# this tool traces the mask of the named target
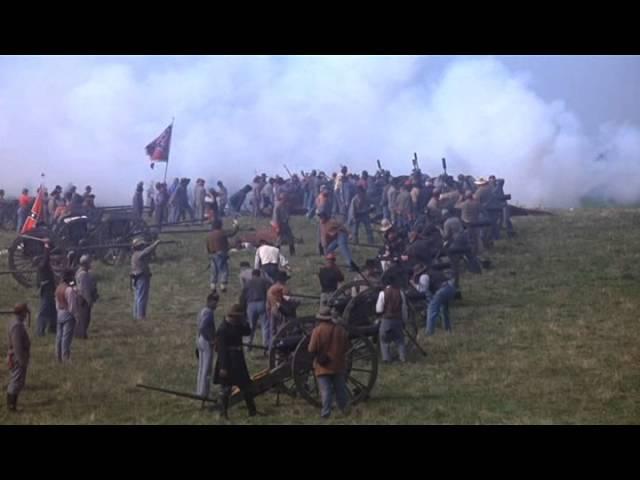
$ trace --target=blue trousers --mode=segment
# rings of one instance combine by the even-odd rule
[[[432,298],[428,306],[426,333],[428,335],[434,335],[436,324],[440,312],[442,310],[445,329],[450,332],[451,330],[451,324],[449,314],[449,302],[454,298],[456,290],[453,284],[453,281],[448,281],[441,286]]]
[[[149,298],[150,286],[150,276],[139,276],[135,282],[133,313],[133,317],[137,320],[142,319],[146,319],[147,306]]]
[[[265,332],[265,328],[266,306],[265,301],[257,301],[253,302],[247,302],[247,314],[248,320],[251,330],[250,338],[249,339],[249,344],[253,344],[255,334],[258,324],[261,326],[264,346]]]
[[[59,362],[70,359],[71,351],[71,343],[72,343],[76,320],[68,311],[59,311],[57,319],[56,346],[55,350],[56,352],[56,357]]]
[[[340,410],[344,412],[347,408],[348,401],[348,397],[344,374],[329,374],[317,376],[318,384],[322,401],[321,417],[327,418],[331,415],[334,393],[336,398],[336,402]]]
[[[325,251],[325,255],[334,251],[338,249],[349,265],[353,262],[352,257],[347,243],[348,239],[346,234],[344,232],[340,232],[335,240],[328,244]]]
[[[360,225],[363,225],[365,229],[367,237],[367,240],[370,244],[373,243],[373,235],[370,220],[368,216],[367,217],[363,217],[359,219],[356,217],[354,221],[355,222],[352,227],[352,233],[355,243],[359,243],[359,233]]]
[[[210,255],[210,272],[211,270],[210,278],[210,282],[213,286],[218,283],[226,285],[228,282],[229,269],[228,266],[228,254],[224,252],[221,252]]]
[[[406,362],[406,349],[404,332],[402,320],[390,319],[384,319],[383,317],[379,330],[380,347],[382,356],[384,362],[391,362],[391,355],[390,346],[392,342],[395,342],[397,346],[399,358],[401,362]]]

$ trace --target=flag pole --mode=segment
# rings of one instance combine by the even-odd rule
[[[169,150],[166,163],[165,166],[164,179],[163,183],[167,184],[166,183],[166,181],[168,166],[170,152],[170,148]],[[176,117],[172,117],[171,130],[171,136],[173,136],[173,126],[175,118]]]

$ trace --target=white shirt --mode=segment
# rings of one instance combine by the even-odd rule
[[[285,257],[281,254],[279,248],[268,245],[261,245],[256,251],[254,265],[254,269],[259,269],[261,265],[272,264],[276,264],[282,267],[286,267],[289,264]]]
[[[384,292],[384,288],[379,294],[376,305],[376,313],[381,315],[384,311],[385,299]],[[400,292],[402,300],[402,318],[405,323],[408,318],[408,313],[405,295],[404,296],[404,292]]]
[[[423,273],[419,278],[418,284],[415,285],[417,291],[421,293],[428,293],[429,291],[429,287],[430,279],[428,275],[429,274]]]

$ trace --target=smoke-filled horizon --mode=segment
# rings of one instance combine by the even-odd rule
[[[227,57],[16,57],[0,59],[0,188],[15,196],[22,187],[35,188],[44,172],[46,186],[74,184],[80,189],[92,184],[98,205],[129,203],[138,181],[163,180],[164,163],[151,170],[143,148],[175,118],[167,181],[177,177],[203,178],[210,184],[221,179],[232,191],[251,181],[256,172],[285,176],[284,163],[293,171],[317,169],[331,174],[345,164],[353,171],[376,171],[376,158],[395,176],[410,172],[413,152],[417,152],[422,171],[436,176],[441,170],[440,159],[446,156],[450,174],[495,175],[506,179],[505,191],[511,193],[514,202],[530,206],[564,207],[577,205],[584,195],[599,195],[624,203],[640,201],[640,126],[631,122],[602,121],[594,135],[561,98],[549,101],[535,91],[536,76],[522,66],[512,69],[500,58],[452,58],[444,63],[437,57],[255,56]],[[616,89],[615,83],[602,84],[602,96]]]

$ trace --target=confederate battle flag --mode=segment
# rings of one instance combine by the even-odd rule
[[[162,133],[162,134],[145,147],[146,152],[149,157],[151,162],[159,161],[162,162],[168,162],[172,130],[172,123]],[[153,168],[154,164],[152,162],[151,167]]]
[[[41,185],[39,189],[38,194],[34,203],[30,214],[25,221],[20,234],[24,234],[31,230],[35,228],[42,217],[44,202],[44,187]]]

